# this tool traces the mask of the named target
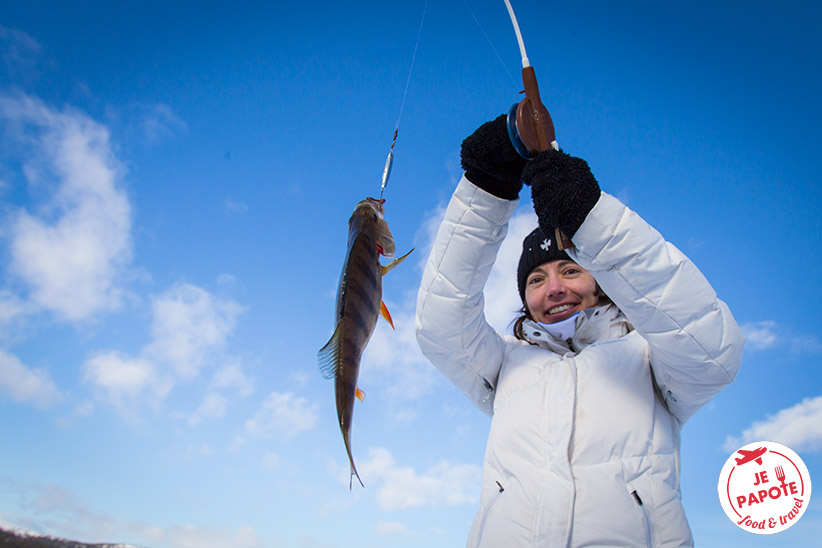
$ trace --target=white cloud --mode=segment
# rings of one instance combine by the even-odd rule
[[[138,109],[142,125],[143,134],[149,144],[156,145],[179,134],[185,134],[188,130],[188,126],[167,104],[160,103],[147,107],[139,107]]]
[[[89,401],[84,401],[75,405],[69,413],[56,419],[57,426],[64,429],[72,428],[77,421],[89,417],[94,413],[95,405]]]
[[[321,540],[316,538],[310,534],[302,535],[297,539],[297,546],[300,548],[336,548],[337,544],[325,540]]]
[[[434,241],[445,214],[447,204],[442,204],[427,214],[415,237],[417,244],[414,253],[416,256],[416,266],[420,273],[423,271],[432,250]]]
[[[195,425],[201,422],[205,419],[219,418],[223,416],[227,408],[228,401],[226,397],[218,393],[207,393],[199,407],[189,416],[188,421],[190,425]]]
[[[21,77],[25,80],[30,78],[36,73],[36,66],[42,54],[42,47],[38,42],[25,32],[0,25],[0,51],[2,51],[2,58],[9,72],[14,76]]]
[[[278,545],[274,540],[261,538],[251,526],[240,525],[235,528],[186,525],[160,526],[144,522],[119,520],[92,508],[72,491],[53,484],[31,484],[0,478],[0,490],[12,493],[22,509],[37,514],[37,524],[48,524],[49,534],[68,539],[81,539],[85,542],[109,543],[116,538],[130,538],[132,542],[148,546],[162,546],[178,548],[264,548]]]
[[[98,353],[83,364],[83,381],[91,384],[99,389],[103,397],[127,418],[134,419],[144,404],[155,405],[162,401],[170,391],[173,385],[173,380],[159,373],[154,363],[144,358],[130,356],[114,351]]]
[[[310,405],[307,399],[297,396],[292,393],[282,393],[272,392],[254,416],[246,422],[246,432],[256,437],[269,437],[276,434],[289,438],[296,436],[300,432],[312,429],[316,426],[318,409],[316,405]]]
[[[73,414],[76,417],[87,417],[92,415],[94,411],[94,403],[87,401],[78,404],[74,407]]]
[[[262,461],[262,466],[267,469],[272,470],[278,470],[282,464],[279,455],[269,452],[264,455]]]
[[[13,142],[24,145],[23,169],[31,186],[49,197],[37,212],[19,210],[9,219],[9,232],[11,261],[10,270],[29,288],[31,300],[40,307],[53,312],[60,318],[72,321],[85,319],[99,312],[115,309],[120,306],[124,291],[117,284],[131,258],[131,207],[122,186],[122,168],[112,152],[108,130],[80,112],[52,110],[38,99],[21,94],[14,97],[0,96],[0,122]]]
[[[454,506],[462,504],[473,504],[478,501],[481,482],[481,468],[476,465],[442,461],[429,468],[425,473],[419,473],[409,466],[402,466],[397,463],[390,451],[382,448],[370,448],[368,460],[358,465],[361,476],[371,482],[379,484],[377,491],[377,502],[382,510],[395,510],[423,506]],[[346,466],[345,483],[348,482],[348,470]]]
[[[799,354],[817,354],[822,353],[822,342],[818,337],[811,335],[801,335],[794,337],[791,341],[790,348],[791,352]]]
[[[224,548],[228,546],[235,548],[261,548],[272,545],[260,538],[251,526],[240,526],[233,530],[225,528],[209,527],[201,527],[189,525],[164,528],[156,527],[145,527],[144,532],[146,537],[154,544],[161,544],[178,548]]]
[[[248,213],[250,207],[245,203],[236,201],[229,199],[224,202],[224,210],[227,215],[232,216],[242,216]]]
[[[42,409],[54,406],[64,398],[47,372],[41,369],[31,369],[22,364],[19,359],[0,350],[0,392],[7,394],[13,401],[30,404]]]
[[[415,401],[429,393],[436,379],[437,372],[423,355],[416,340],[414,328],[415,318],[414,306],[409,299],[404,306],[396,312],[392,311],[392,317],[396,330],[392,330],[388,323],[380,319],[371,340],[364,353],[360,377],[366,383],[360,382],[360,386],[367,394],[372,387],[367,385],[369,381],[378,384],[372,388],[385,388],[387,400],[397,407],[405,403]]]
[[[87,379],[91,380],[97,385],[123,392],[140,392],[146,388],[155,376],[154,365],[145,359],[133,358],[114,352],[110,352],[97,355],[85,363],[85,371]]]
[[[255,390],[254,382],[244,373],[240,360],[234,360],[221,367],[216,373],[212,382],[213,389],[235,389],[243,397],[251,395]]]
[[[511,333],[510,326],[522,304],[517,288],[517,267],[521,253],[523,240],[537,225],[537,217],[532,211],[516,213],[510,220],[508,233],[500,249],[484,290],[485,302],[485,312],[488,323],[501,333]]]
[[[33,308],[31,304],[26,302],[7,290],[0,290],[0,326],[3,326],[4,330],[15,320],[33,312]]]
[[[782,329],[773,321],[760,321],[747,323],[740,326],[746,338],[746,349],[755,350],[765,350],[777,347],[787,349],[793,354],[822,354],[822,342],[816,335],[796,334],[794,330],[790,330],[792,334],[786,335],[786,329]]]
[[[239,360],[234,360],[219,368],[211,382],[209,390],[205,395],[199,407],[189,415],[187,420],[190,425],[195,425],[207,419],[215,419],[223,417],[228,408],[229,400],[221,391],[234,390],[241,397],[246,397],[252,394],[255,390],[254,382],[246,376]]]
[[[297,386],[301,387],[305,386],[308,382],[314,378],[315,373],[313,370],[311,374],[305,371],[293,371],[289,374],[288,379],[289,381]]]
[[[746,338],[746,347],[756,350],[762,350],[774,347],[778,341],[778,337],[776,333],[776,323],[772,321],[750,322],[740,326]]]
[[[822,453],[822,395],[812,398],[807,398],[793,406],[782,410],[761,421],[756,421],[738,437],[730,437],[725,441],[724,450],[733,451],[746,444],[757,441],[771,441],[783,444],[798,452],[807,452]]]
[[[191,426],[206,420],[223,417],[230,400],[222,393],[232,389],[242,397],[246,397],[255,391],[254,383],[243,371],[241,360],[221,354],[235,327],[237,318],[244,308],[232,300],[218,298],[201,288],[188,284],[177,284],[152,299],[151,338],[135,357],[116,351],[101,351],[83,364],[84,381],[95,386],[100,397],[110,403],[128,419],[135,419],[144,405],[155,406],[164,400],[177,383],[193,381],[205,366],[218,367],[199,406],[184,417]]]
[[[184,460],[197,459],[205,457],[209,457],[214,454],[214,450],[207,444],[203,444],[199,446],[192,446],[187,449],[183,452],[182,457]]]
[[[0,491],[6,491],[14,494],[19,508],[27,515],[36,515],[36,519],[25,517],[14,519],[9,515],[10,520],[30,530],[40,532],[46,528],[49,535],[67,538],[81,538],[85,541],[103,541],[113,535],[115,527],[113,519],[90,508],[72,491],[56,484],[37,484],[8,479],[0,478]]]
[[[153,300],[153,320],[151,328],[152,340],[146,351],[153,359],[170,364],[178,377],[188,381],[197,376],[209,357],[222,348],[235,327],[237,318],[244,308],[230,299],[219,299],[199,287],[181,283],[174,286]]]
[[[408,526],[400,522],[381,522],[377,524],[377,531],[381,534],[391,536],[399,536],[406,535],[410,533]]]

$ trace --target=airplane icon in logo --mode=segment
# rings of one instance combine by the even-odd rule
[[[762,465],[762,457],[767,451],[767,447],[761,447],[752,451],[750,451],[741,449],[737,452],[742,455],[742,458],[736,458],[737,465],[742,465],[752,461],[755,461],[758,465]]]

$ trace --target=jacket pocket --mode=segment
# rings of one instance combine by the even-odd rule
[[[477,541],[475,546],[478,548],[482,543],[484,531],[487,519],[495,505],[504,491],[504,488],[498,480],[496,483],[499,488],[484,510],[479,527]]]
[[[641,516],[644,529],[645,542],[646,548],[652,548],[651,522],[649,514],[647,509],[640,496],[635,488],[630,493],[635,502]]]

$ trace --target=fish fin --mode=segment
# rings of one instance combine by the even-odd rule
[[[328,343],[317,353],[319,369],[323,378],[330,379],[335,378],[337,374],[339,365],[339,355],[340,325],[339,323]]]
[[[363,391],[358,387],[356,387],[355,391],[355,395],[357,399],[359,399],[362,403],[364,400],[366,395],[364,391]]]
[[[378,227],[375,237],[376,237],[376,243],[379,253],[387,258],[392,258],[395,256],[396,248],[393,237],[384,220],[382,220]]]
[[[392,329],[395,329],[392,319],[387,307],[384,302],[385,301],[381,301],[380,306],[380,312],[382,317],[391,325]]]
[[[402,256],[392,261],[388,264],[384,266],[381,266],[381,272],[384,277],[387,273],[398,265],[410,255],[410,253],[414,251],[413,247],[409,252]]]

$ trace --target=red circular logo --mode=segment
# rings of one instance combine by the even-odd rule
[[[763,441],[749,444],[739,449],[729,457],[722,469],[718,484],[718,493],[721,504],[728,517],[742,529],[758,534],[771,534],[780,532],[794,525],[805,512],[811,496],[811,480],[806,466],[799,456],[788,447],[774,442]]]

